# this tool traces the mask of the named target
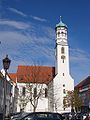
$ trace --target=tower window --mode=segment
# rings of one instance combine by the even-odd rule
[[[63,75],[64,77],[64,72]]]
[[[61,32],[62,36],[64,36],[64,32]]]
[[[64,95],[66,92],[64,88],[63,91]]]
[[[63,84],[63,87],[65,87],[65,84]]]
[[[64,64],[64,60],[63,58],[63,62]]]
[[[65,53],[64,48],[63,46],[61,49],[61,53],[64,54]]]
[[[58,34],[58,37],[60,37],[60,32],[56,33]]]

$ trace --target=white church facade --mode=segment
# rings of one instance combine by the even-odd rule
[[[37,104],[36,111],[45,111],[60,112],[70,112],[71,110],[71,108],[69,107],[65,109],[64,110],[63,104],[63,100],[66,95],[67,91],[71,91],[74,90],[74,81],[71,76],[70,74],[69,65],[69,48],[68,44],[67,25],[62,22],[61,18],[60,17],[60,21],[56,26],[55,30],[56,34],[56,43],[55,54],[56,62],[55,67],[41,66],[18,66],[18,68],[17,73],[13,74],[15,73],[10,74],[10,76],[16,83],[19,90],[19,94],[17,107],[17,111],[21,111],[19,110],[22,109],[27,112],[33,111],[33,104]],[[28,93],[28,88],[27,83],[29,86],[30,91]],[[20,98],[22,98],[22,101],[24,102],[21,102]],[[33,100],[36,99],[37,99],[38,97],[38,101]],[[32,95],[35,94],[36,96]],[[36,88],[37,85],[37,90]],[[14,74],[14,78],[13,76]],[[42,89],[42,93],[41,91]]]

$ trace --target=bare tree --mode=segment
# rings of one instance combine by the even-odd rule
[[[18,99],[19,99],[19,103],[20,111],[23,111],[26,106],[28,102],[28,101],[27,97],[21,94],[19,94]]]

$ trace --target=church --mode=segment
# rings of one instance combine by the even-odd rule
[[[71,107],[64,108],[63,102],[66,95],[68,91],[70,91],[74,90],[74,81],[70,74],[69,65],[69,54],[68,35],[68,30],[67,25],[62,22],[61,18],[60,16],[60,21],[57,25],[56,23],[55,31],[56,35],[55,42],[56,43],[55,50],[55,56],[56,60],[55,63],[55,67],[43,66],[29,66],[19,65],[16,73],[11,73],[9,74],[12,79],[16,84],[18,88],[18,93],[17,108],[18,113],[21,110],[26,111],[24,112],[41,111],[45,111],[58,112],[62,113],[65,112],[69,112],[71,111]]]

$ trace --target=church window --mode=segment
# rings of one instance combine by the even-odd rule
[[[63,87],[65,87],[65,84],[63,84]]]
[[[22,87],[22,95],[25,96],[25,94],[26,88],[24,87]]]
[[[46,87],[45,90],[45,99],[48,95],[48,91]]]
[[[35,86],[34,91],[34,95],[33,95],[35,99],[37,95],[37,88]]]
[[[64,48],[65,47],[61,47],[61,53],[64,54],[65,53]]]

